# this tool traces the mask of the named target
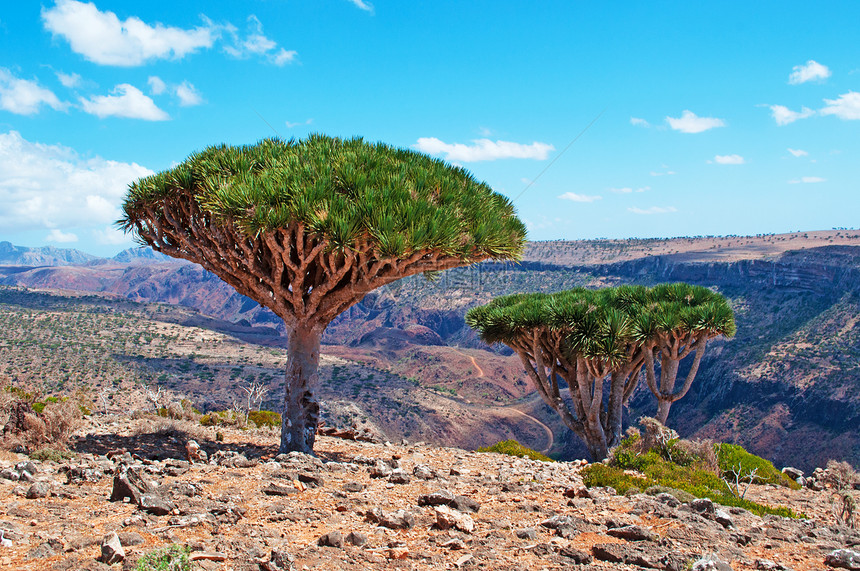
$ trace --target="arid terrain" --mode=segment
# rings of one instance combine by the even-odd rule
[[[743,509],[716,507],[706,501],[680,503],[670,495],[615,495],[611,489],[583,487],[580,462],[549,463],[496,454],[430,446],[422,443],[371,443],[319,436],[314,457],[296,453],[277,457],[277,435],[271,431],[219,428],[224,441],[215,441],[216,428],[150,417],[131,419],[123,413],[91,416],[71,445],[77,457],[62,462],[31,462],[25,456],[5,452],[0,461],[0,527],[7,541],[0,549],[0,568],[43,570],[134,568],[139,557],[161,546],[188,545],[196,568],[229,570],[450,569],[688,569],[703,558],[714,558],[736,569],[819,570],[839,549],[858,550],[860,532],[837,524],[831,509],[832,490],[790,489],[771,485],[751,485],[746,497],[772,506],[787,505],[807,518],[759,517]],[[140,501],[109,501],[119,476],[131,471],[141,476],[148,487],[147,498]],[[125,557],[112,567],[100,562],[103,539],[116,532]],[[193,437],[208,454],[209,462],[186,462],[186,442]],[[25,480],[13,480],[26,469]]]

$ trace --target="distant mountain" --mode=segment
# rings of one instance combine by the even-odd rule
[[[2,241],[0,245],[0,265],[15,266],[26,266],[35,267],[77,265],[83,264],[98,259],[98,257],[75,249],[62,249],[51,246],[39,247],[26,247],[16,246],[7,241]]]
[[[124,250],[116,255],[111,259],[116,262],[133,264],[138,263],[162,262],[179,261],[154,250],[148,247],[138,247]]]

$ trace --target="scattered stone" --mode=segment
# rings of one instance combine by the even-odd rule
[[[471,554],[467,554],[459,558],[458,558],[455,564],[458,568],[462,568],[472,563],[474,559]]]
[[[669,493],[665,492],[661,492],[655,496],[657,500],[666,505],[673,508],[680,506],[681,502],[673,495]]]
[[[532,527],[528,527],[515,530],[515,534],[519,539],[528,540],[533,540],[537,539],[537,531]]]
[[[324,487],[324,479],[319,475],[308,472],[300,472],[297,478],[299,482],[303,483],[311,487]]]
[[[271,483],[261,489],[262,493],[273,496],[286,496],[298,493],[298,490],[293,486],[284,486],[273,483]]]
[[[424,480],[430,480],[435,479],[438,477],[435,471],[430,467],[424,464],[417,464],[413,469],[413,476],[419,479]]]
[[[187,460],[192,463],[206,463],[208,459],[206,452],[200,448],[199,444],[194,440],[189,440],[185,447]]]
[[[46,482],[36,482],[30,486],[26,493],[26,498],[31,499],[38,499],[47,497],[50,495],[51,491],[50,485]]]
[[[374,464],[369,470],[369,474],[371,478],[387,478],[392,473],[392,469],[384,460],[378,459]]]
[[[410,484],[411,478],[407,473],[400,469],[397,469],[392,471],[388,478],[388,481],[395,484]]]
[[[318,540],[318,545],[338,548],[342,548],[344,544],[344,538],[343,534],[339,531],[335,530],[328,533],[322,536]]]
[[[729,529],[734,527],[734,522],[731,516],[725,511],[721,509],[715,509],[714,520],[725,528]]]
[[[453,538],[443,543],[439,546],[446,549],[455,550],[461,550],[466,548],[466,544],[462,540],[458,538]]]
[[[607,530],[608,535],[630,541],[641,541],[653,539],[654,536],[652,532],[638,525],[628,525]]]
[[[209,463],[218,465],[223,467],[234,468],[245,468],[255,466],[256,462],[249,459],[243,455],[235,451],[229,450],[219,450],[212,455],[209,459]]]
[[[119,532],[118,535],[120,542],[123,546],[135,546],[144,544],[145,540],[139,533],[135,532]]]
[[[105,536],[101,545],[101,554],[98,561],[111,565],[121,562],[125,559],[125,551],[122,545],[119,537],[117,533],[114,532]]]
[[[360,492],[365,489],[365,485],[361,483],[357,482],[348,482],[343,485],[342,490],[349,492]]]
[[[781,472],[796,481],[804,477],[804,473],[802,470],[792,467],[784,467]]]
[[[441,490],[419,496],[418,501],[418,506],[428,506],[449,505],[453,503],[455,498],[454,494],[446,490]]]
[[[848,549],[837,549],[827,554],[825,558],[825,564],[832,567],[854,570],[860,570],[860,552]]]
[[[580,550],[570,546],[564,546],[559,551],[559,555],[571,559],[573,563],[580,565],[589,563],[593,560],[591,554]]]
[[[150,492],[142,495],[138,504],[141,509],[153,515],[161,516],[170,514],[177,507],[170,500],[159,494]]]
[[[134,503],[139,505],[141,497],[146,493],[151,491],[151,487],[140,475],[137,469],[121,464],[114,475],[112,493],[111,491],[110,501],[121,501],[128,497]]]
[[[352,531],[346,536],[345,541],[348,543],[359,547],[365,545],[368,541],[368,536],[360,532]]]
[[[439,529],[447,529],[454,528],[469,534],[473,533],[475,528],[475,523],[473,519],[467,515],[454,510],[445,505],[435,507],[436,525]]]
[[[694,511],[701,514],[715,514],[715,508],[714,504],[712,500],[708,498],[698,498],[690,502],[690,506],[692,509]]]
[[[415,523],[415,518],[413,514],[407,510],[401,509],[394,512],[384,512],[379,508],[375,508],[366,512],[366,518],[370,521],[391,529],[408,529],[414,527]]]
[[[732,567],[729,563],[720,559],[715,555],[711,554],[701,558],[693,563],[692,571],[732,571]]]
[[[228,558],[226,554],[218,552],[197,552],[189,554],[189,561],[207,561],[222,562],[227,560]]]

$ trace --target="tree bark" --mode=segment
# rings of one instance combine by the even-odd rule
[[[324,326],[316,325],[298,325],[288,332],[288,357],[285,376],[285,394],[281,433],[280,454],[296,451],[312,454],[319,418],[319,405],[316,394],[319,383],[318,371],[320,352],[320,342]]]

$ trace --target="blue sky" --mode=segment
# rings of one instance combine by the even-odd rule
[[[765,233],[857,226],[860,213],[860,54],[856,34],[860,2],[834,2],[815,7],[801,2],[405,2],[349,0],[210,2],[42,1],[6,2],[0,10],[0,239],[27,246],[54,244],[108,256],[132,244],[111,227],[129,181],[168,167],[211,143],[247,144],[270,136],[303,137],[314,131],[344,137],[356,136],[420,150],[462,165],[513,199],[534,240]]]

